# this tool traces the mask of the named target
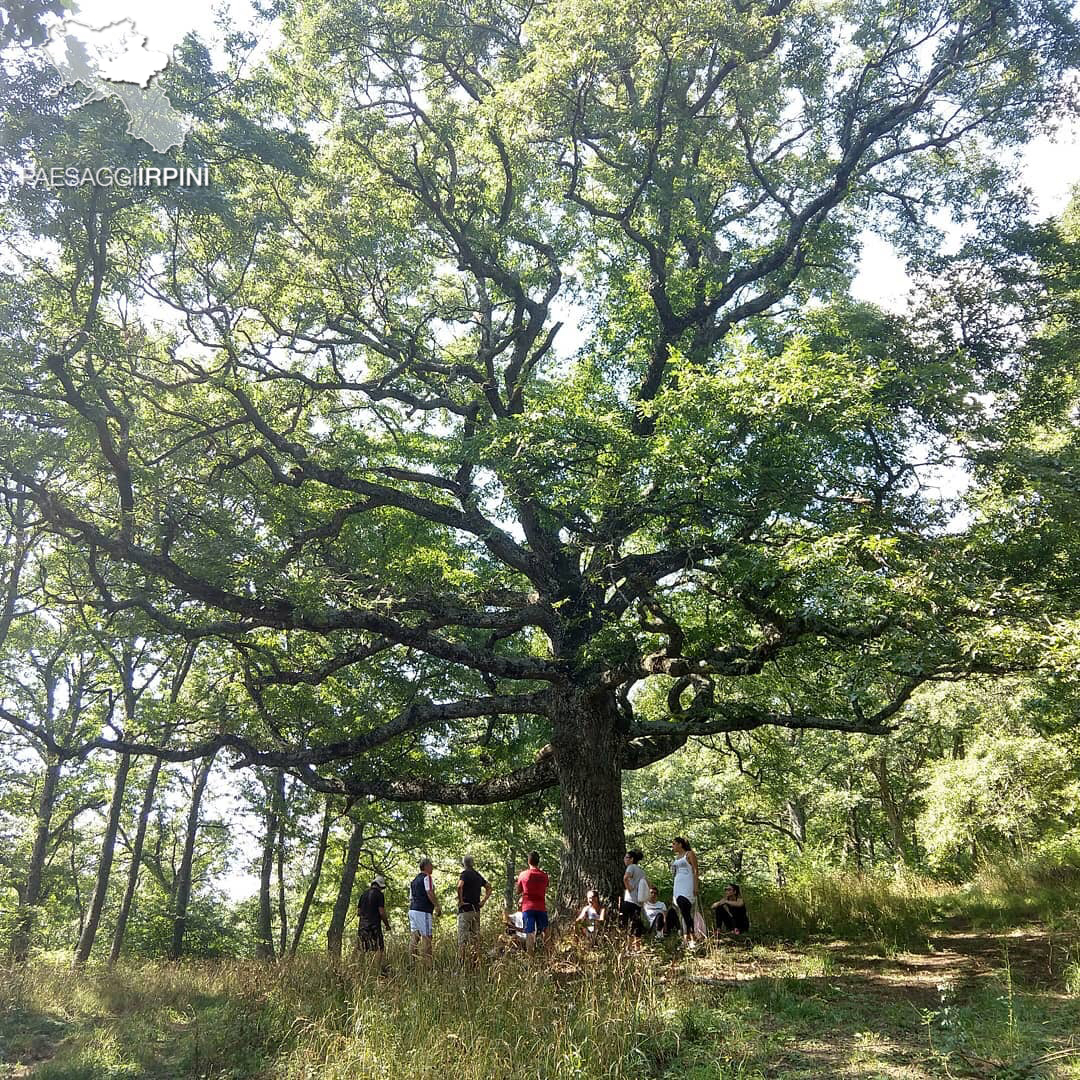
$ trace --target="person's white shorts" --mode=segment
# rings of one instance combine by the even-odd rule
[[[429,938],[433,936],[433,918],[432,913],[419,911],[410,909],[409,916],[410,930],[420,936]]]

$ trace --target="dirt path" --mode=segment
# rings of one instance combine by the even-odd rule
[[[925,949],[886,954],[869,943],[837,941],[797,948],[746,946],[728,943],[687,964],[682,977],[716,988],[718,1002],[732,991],[763,1005],[758,1020],[776,1040],[771,1052],[756,1063],[761,1075],[796,1080],[830,1077],[902,1080],[939,1080],[943,1077],[1080,1079],[1080,1000],[1066,991],[1065,975],[1070,958],[1069,945],[1040,927],[1026,927],[1007,932],[980,931],[955,922],[935,929]],[[733,1010],[735,1000],[728,997],[722,1008]]]
[[[1065,973],[1071,955],[1067,944],[1040,927],[1027,927],[999,933],[952,925],[930,935],[926,951],[901,951],[884,955],[881,949],[868,942],[831,941],[809,946],[745,946],[726,942],[703,956],[699,967],[715,967],[714,977],[739,982],[764,977],[807,977],[815,974],[840,978],[859,977],[890,992],[909,994],[913,1000],[925,998],[945,978],[960,986],[972,986],[987,978],[1010,972],[1014,982],[1027,988],[1064,994]]]

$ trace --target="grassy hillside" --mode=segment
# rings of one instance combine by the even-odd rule
[[[411,971],[404,953],[404,933],[391,935],[391,975],[381,978],[354,959],[336,968],[317,955],[276,966],[238,961],[171,966],[161,963],[71,973],[63,956],[0,971],[0,1077],[42,1080],[111,1080],[122,1077],[291,1080],[406,1075],[416,1080],[635,1077],[691,1078],[1024,1076],[1080,1078],[1080,893],[1073,880],[1038,883],[1038,872],[1012,867],[971,886],[933,889],[925,882],[852,879],[813,882],[758,901],[753,937],[685,954],[670,940],[634,952],[612,946],[583,954],[569,940],[533,963],[518,954],[487,960],[477,972],[457,973],[450,922],[442,923],[433,973]]]

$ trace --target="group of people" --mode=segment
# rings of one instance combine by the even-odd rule
[[[644,853],[634,848],[624,854],[623,894],[619,910],[619,923],[623,930],[639,940],[649,931],[661,939],[666,933],[681,932],[688,944],[707,933],[698,903],[700,880],[697,856],[684,836],[672,840],[673,897],[670,906],[660,899],[657,887],[651,884],[640,862]],[[712,905],[715,933],[741,934],[749,929],[748,917],[740,886],[730,882],[724,889],[724,899]],[[584,927],[587,937],[592,938],[608,915],[595,889],[590,891],[576,921]]]
[[[650,883],[641,864],[642,852],[633,848],[624,854],[623,894],[619,909],[619,924],[625,933],[638,941],[649,931],[658,937],[681,931],[688,944],[706,933],[698,902],[700,882],[697,856],[684,837],[676,837],[672,843],[673,901],[671,907],[659,898],[658,889]],[[540,853],[531,851],[526,869],[515,879],[515,893],[520,899],[519,911],[505,913],[501,949],[519,947],[532,954],[549,928],[546,896],[550,878],[540,867]],[[434,886],[434,861],[425,856],[409,886],[410,956],[427,966],[431,964],[435,918],[443,911]],[[459,961],[464,964],[470,951],[474,951],[481,933],[481,912],[492,896],[492,885],[475,869],[473,856],[465,855],[457,884],[457,933]],[[374,954],[380,969],[384,969],[385,943],[383,928],[390,929],[385,903],[386,879],[377,874],[359,900],[359,949]],[[732,882],[725,887],[724,899],[712,905],[715,933],[744,933],[750,926],[739,886]],[[590,889],[575,922],[591,944],[607,923],[607,909],[596,889]]]
[[[506,916],[508,931],[531,953],[549,926],[546,904],[549,877],[539,866],[540,854],[533,850],[528,857],[528,867],[518,876],[515,886],[522,903],[516,917]],[[434,919],[443,913],[433,880],[434,862],[426,856],[420,861],[419,872],[409,884],[409,902],[410,956],[430,967],[434,932]],[[457,928],[459,960],[464,963],[470,948],[476,944],[481,932],[481,911],[491,898],[491,884],[476,870],[473,857],[468,855],[463,858],[457,886]],[[377,874],[358,902],[359,927],[357,944],[362,951],[373,954],[380,969],[384,969],[385,947],[384,929],[390,929],[385,900],[386,878]]]

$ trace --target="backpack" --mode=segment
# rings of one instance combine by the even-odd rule
[[[708,935],[706,923],[700,907],[699,899],[695,896],[693,904],[693,932],[695,937],[702,940],[706,939]]]
[[[643,906],[648,901],[650,888],[647,877],[643,876],[638,885],[637,892],[637,902],[639,906]]]

